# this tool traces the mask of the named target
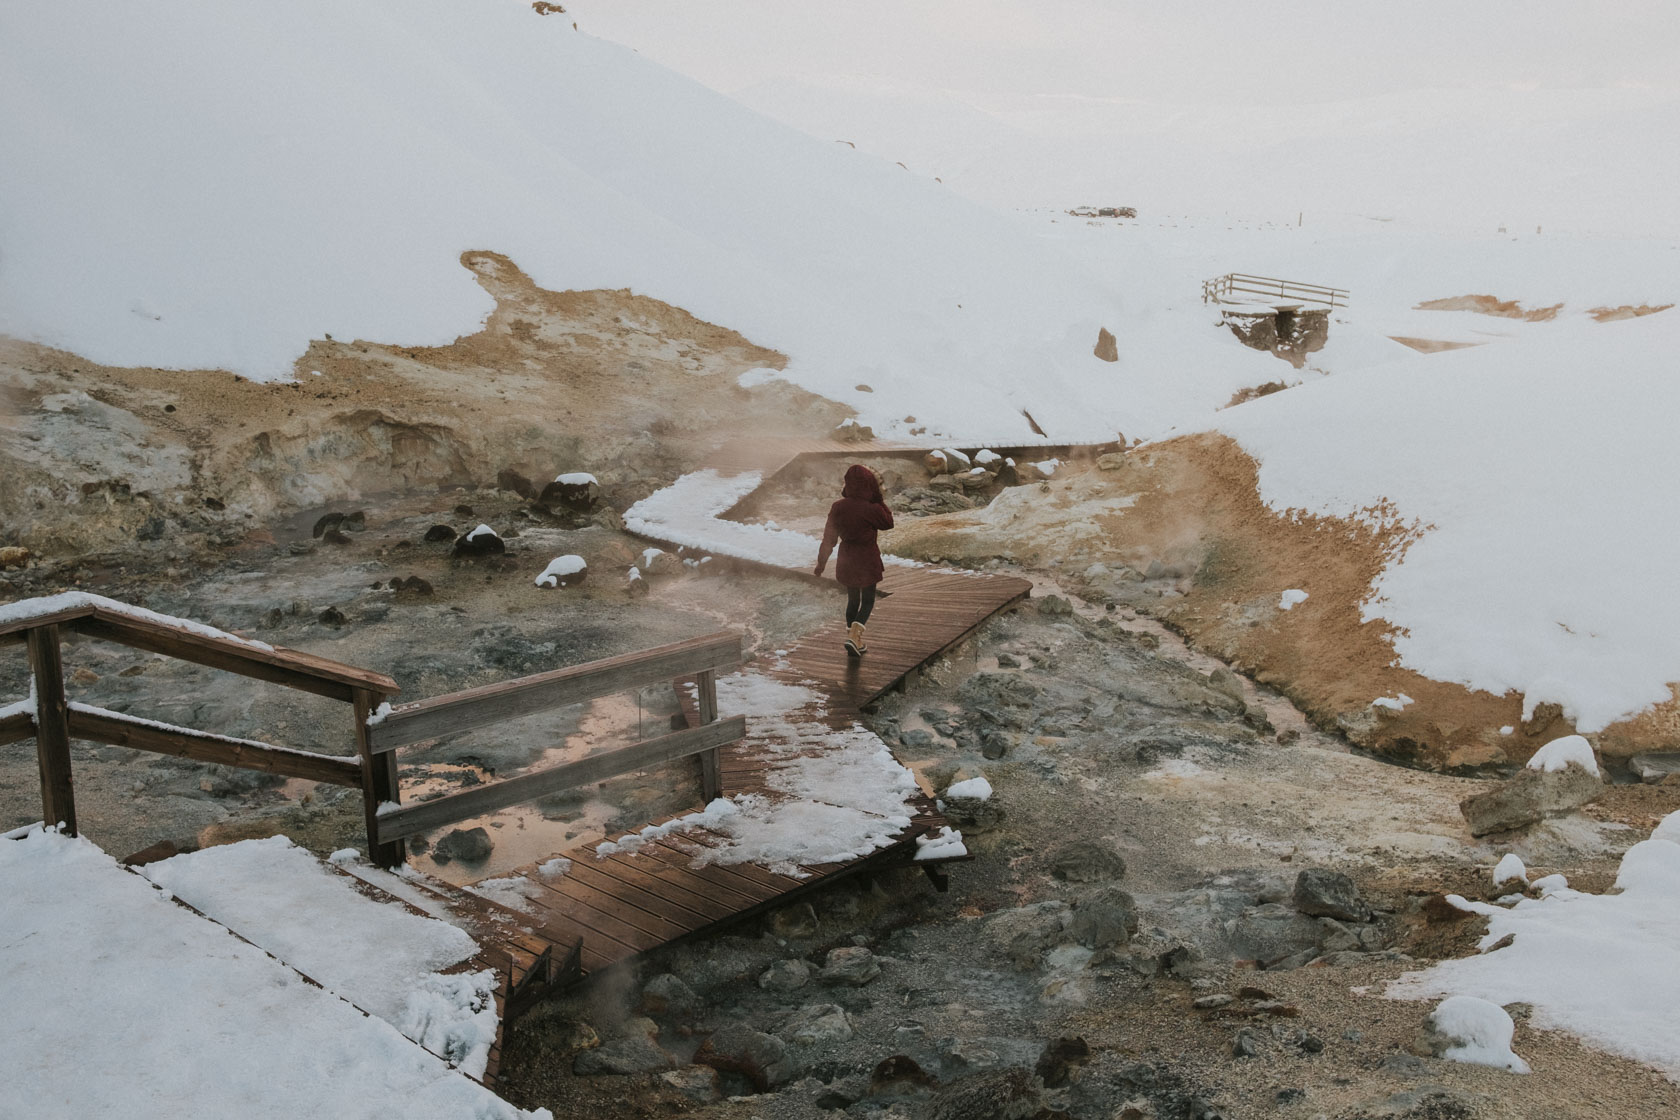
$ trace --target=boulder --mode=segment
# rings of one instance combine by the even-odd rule
[[[468,863],[480,862],[488,858],[494,846],[486,829],[481,826],[466,830],[456,828],[438,841],[433,850],[433,858],[440,863],[458,860]]]
[[[834,949],[828,953],[818,978],[824,983],[861,987],[881,975],[880,964],[868,948],[851,946]]]
[[[702,1005],[699,997],[678,977],[668,972],[654,977],[644,985],[641,996],[641,1009],[650,1015],[681,1016],[692,1014]]]
[[[579,513],[587,513],[594,509],[600,498],[600,486],[594,475],[583,472],[572,472],[559,475],[541,491],[537,502],[546,507],[560,507]]]
[[[573,1072],[580,1075],[595,1075],[599,1074],[628,1075],[670,1069],[677,1065],[677,1061],[648,1037],[637,1036],[609,1041],[598,1047],[582,1051],[574,1060]]]
[[[873,441],[875,437],[873,430],[870,426],[861,424],[852,418],[846,418],[830,433],[830,438],[843,443],[861,443]]]
[[[511,469],[505,468],[498,472],[496,482],[498,488],[515,493],[528,500],[538,499],[539,493],[537,488],[529,478]]]
[[[721,1099],[722,1093],[717,1070],[703,1066],[688,1066],[681,1069],[667,1071],[660,1075],[660,1080],[690,1100],[700,1103],[708,1103]]]
[[[338,527],[344,521],[344,514],[340,512],[330,512],[317,519],[312,529],[312,538],[321,539],[327,531]]]
[[[789,1081],[796,1071],[796,1065],[788,1054],[786,1044],[779,1038],[736,1024],[716,1032],[704,1041],[694,1056],[694,1062],[724,1072],[736,1073],[749,1079],[759,1092],[766,1092]]]
[[[582,557],[574,554],[568,554],[554,558],[535,579],[535,586],[542,588],[555,588],[581,585],[588,578],[588,564]]]
[[[1369,908],[1361,898],[1358,888],[1348,876],[1338,872],[1315,868],[1301,871],[1296,879],[1292,897],[1295,909],[1302,915],[1329,917],[1342,921],[1364,922],[1370,915]]]
[[[1109,471],[1123,469],[1126,464],[1126,457],[1124,453],[1107,453],[1097,457],[1096,464],[1100,470]]]
[[[1116,886],[1108,886],[1099,888],[1078,901],[1069,930],[1071,937],[1085,947],[1098,950],[1126,943],[1137,930],[1139,923],[1135,901],[1129,893]]]
[[[816,933],[818,920],[814,909],[809,902],[799,902],[775,911],[769,916],[767,924],[770,932],[773,936],[784,939],[801,939],[813,937]]]
[[[758,978],[758,984],[761,989],[783,992],[790,992],[801,988],[809,981],[811,973],[810,965],[805,960],[789,959],[772,963]]]
[[[849,1041],[855,1035],[851,1023],[844,1009],[834,1004],[809,1004],[793,1013],[778,1030],[777,1034],[788,1043],[800,1046],[813,1046]]]
[[[1041,967],[1045,951],[1066,942],[1073,915],[1070,905],[1062,900],[1048,900],[1044,902],[995,913],[987,921],[985,936],[994,948],[1006,956],[1018,969],[1029,970]]]
[[[457,557],[475,557],[502,554],[506,552],[506,545],[502,538],[486,524],[480,524],[470,532],[455,539],[453,555]]]
[[[1118,362],[1117,338],[1105,327],[1100,327],[1098,339],[1093,351],[1094,356],[1106,362]]]
[[[425,532],[423,540],[429,543],[448,542],[454,541],[457,535],[455,530],[450,526],[445,524],[434,524]]]
[[[1063,843],[1051,857],[1051,870],[1053,877],[1075,883],[1101,882],[1122,879],[1126,870],[1126,863],[1123,857],[1106,844],[1091,841],[1076,840]]]
[[[1474,837],[1527,826],[1549,817],[1566,814],[1598,798],[1604,791],[1602,778],[1571,762],[1560,770],[1523,769],[1494,789],[1465,798],[1459,805]]]

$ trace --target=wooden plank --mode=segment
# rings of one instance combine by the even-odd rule
[[[24,711],[0,719],[0,746],[35,737],[35,717],[33,712]]]
[[[12,619],[0,625],[0,645],[25,645],[27,631],[39,627],[64,624],[92,614],[94,608],[91,604],[68,607]],[[8,604],[9,609],[15,610],[21,603]]]
[[[527,898],[536,909],[543,928],[577,928],[587,951],[592,950],[605,960],[613,962],[658,948],[666,939],[624,922],[614,915],[572,895],[563,894],[547,884],[537,884],[541,889]]]
[[[180,630],[123,619],[120,623],[97,615],[76,620],[69,625],[83,635],[155,653],[346,702],[351,700],[355,683],[341,679],[344,674],[327,674],[322,666],[337,664],[317,658],[292,658],[295,652],[277,649],[270,653],[240,644],[209,639]]]
[[[379,815],[382,805],[400,803],[400,789],[395,759],[390,753],[377,754],[372,751],[369,741],[368,719],[384,698],[382,694],[358,687],[352,695],[353,731],[360,766],[365,826],[370,858],[376,865],[389,870],[405,863],[405,845],[400,841],[382,841],[379,837]]]
[[[59,824],[68,835],[77,835],[77,826],[69,745],[71,737],[67,699],[65,693],[58,624],[49,624],[26,631],[28,656],[36,694],[35,728],[43,810],[42,819],[48,827]]]
[[[683,904],[673,882],[647,886],[631,882],[627,878],[606,873],[604,868],[610,861],[576,861],[564,877],[580,884],[594,888],[604,895],[616,898],[623,904],[648,913],[689,931],[711,924],[716,918],[706,910]]]
[[[660,647],[436,697],[395,709],[370,730],[373,751],[379,752],[523,716],[700,671],[733,668],[741,663],[741,638],[734,632],[722,632]]]
[[[709,920],[725,920],[739,909],[720,899],[717,892],[698,877],[685,874],[687,869],[669,869],[662,871],[642,866],[631,860],[609,858],[594,861],[591,867],[599,874],[612,877],[654,893]],[[574,861],[574,869],[580,864]]]
[[[185,758],[357,788],[362,786],[362,772],[358,760],[317,754],[294,749],[229,739],[185,728],[167,728],[120,714],[75,708],[69,710],[70,735],[74,738]]]
[[[712,724],[665,735],[568,763],[379,814],[377,825],[379,843],[385,843],[450,823],[635,770],[649,768],[725,744],[745,734],[745,716],[738,716]]]
[[[610,880],[605,884],[569,872],[567,875],[534,883],[545,893],[539,903],[560,911],[580,922],[598,930],[609,929],[619,941],[634,945],[631,936],[649,938],[655,947],[685,936],[700,924],[695,920],[674,920],[626,899],[614,889],[623,885]]]
[[[713,670],[703,670],[696,675],[696,698],[698,721],[701,726],[713,723],[718,719],[715,674]],[[721,795],[720,764],[718,750],[714,749],[700,754],[702,800],[708,804]]]

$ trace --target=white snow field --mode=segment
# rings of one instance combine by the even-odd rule
[[[478,328],[492,303],[458,259],[464,250],[496,249],[549,289],[634,288],[790,355],[789,379],[856,407],[882,433],[913,414],[936,426],[1028,435],[1023,408],[1058,439],[1109,439],[1124,416],[1138,429],[1221,403],[1249,379],[1253,357],[1194,315],[1143,315],[1021,220],[999,215],[888,161],[792,130],[520,0],[302,1],[256,8],[198,0],[164,0],[141,7],[71,1],[9,8],[0,17],[0,200],[0,333],[56,345],[106,364],[229,369],[258,379],[288,378],[309,340],[323,337],[439,345]],[[1103,324],[1124,340],[1118,365],[1091,355]]]
[[[1605,1050],[1647,1063],[1680,1082],[1680,948],[1673,933],[1680,928],[1680,842],[1668,837],[1680,836],[1680,814],[1671,814],[1651,838],[1633,846],[1623,858],[1617,881],[1618,894],[1591,895],[1559,886],[1538,900],[1524,899],[1506,907],[1448,896],[1457,907],[1490,917],[1483,950],[1512,934],[1515,940],[1506,947],[1403,976],[1389,985],[1386,993],[1393,998],[1421,999],[1447,995],[1476,997],[1500,1005],[1521,1001],[1534,1004],[1534,1026],[1568,1031]]]
[[[170,901],[167,894],[87,842],[38,829],[20,839],[0,839],[0,895],[7,899],[0,946],[0,983],[9,1013],[0,1017],[0,1044],[6,1071],[0,1113],[37,1120],[76,1120],[97,1115],[163,1120],[188,1116],[290,1119],[302,1116],[472,1120],[552,1119],[547,1111],[521,1112],[402,1035],[394,1026],[362,1012],[226,930]]]

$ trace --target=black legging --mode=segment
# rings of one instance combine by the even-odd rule
[[[867,623],[876,599],[876,587],[873,585],[865,587],[849,587],[846,617],[847,624],[858,623]]]

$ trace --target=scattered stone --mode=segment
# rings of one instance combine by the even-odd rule
[[[802,960],[790,959],[773,962],[758,978],[758,984],[761,989],[783,992],[791,992],[804,986],[810,979],[811,969],[809,964]]]
[[[446,863],[456,859],[468,863],[482,862],[493,852],[493,844],[486,829],[480,826],[468,830],[454,829],[435,844],[432,857],[439,863]]]
[[[834,1004],[809,1004],[793,1013],[776,1032],[786,1042],[801,1046],[812,1046],[849,1041],[855,1035],[851,1023],[844,1009]]]
[[[674,1089],[690,1100],[700,1103],[708,1103],[721,1099],[722,1095],[717,1069],[695,1065],[660,1073],[660,1080]]]
[[[1072,604],[1063,596],[1051,594],[1035,601],[1040,614],[1051,617],[1066,616],[1073,614]]]
[[[471,517],[475,515],[475,509],[470,505],[465,503],[461,503],[453,507],[453,512],[458,516],[467,517]]]
[[[1123,878],[1126,871],[1126,863],[1123,857],[1111,847],[1099,842],[1076,840],[1062,844],[1051,858],[1051,872],[1055,878],[1074,883],[1104,882]]]
[[[770,915],[767,923],[770,933],[777,938],[786,939],[805,939],[815,936],[818,926],[818,920],[814,909],[809,902],[801,902],[775,911]]]
[[[875,437],[872,427],[858,423],[855,419],[848,418],[840,423],[830,434],[831,438],[841,443],[860,443],[873,441]],[[873,391],[864,386],[860,386],[860,391]]]
[[[1239,1058],[1255,1058],[1259,1056],[1263,1047],[1262,1037],[1249,1027],[1238,1029],[1232,1045],[1232,1056]]]
[[[1629,758],[1629,764],[1634,773],[1638,775],[1644,784],[1660,784],[1673,775],[1680,775],[1680,751],[1642,753]]]
[[[713,1034],[704,1041],[694,1057],[694,1062],[724,1072],[736,1073],[748,1078],[759,1092],[766,1092],[789,1081],[796,1070],[796,1065],[788,1054],[786,1044],[774,1036],[762,1033],[741,1025],[732,1025]]]
[[[318,519],[315,523],[312,530],[312,536],[317,539],[321,539],[328,530],[338,527],[345,520],[342,512],[329,512]]]
[[[20,546],[6,546],[0,548],[0,569],[7,570],[21,569],[27,566],[33,555],[30,549]]]
[[[90,685],[98,682],[100,678],[98,674],[84,667],[78,667],[70,675],[71,682],[78,685]]]
[[[590,513],[600,500],[600,487],[594,476],[583,471],[560,474],[554,481],[545,486],[538,497],[538,502],[545,507],[560,507],[576,513]]]
[[[925,750],[934,746],[935,738],[931,732],[924,729],[917,728],[904,732],[901,736],[901,741],[906,747],[916,750]]]
[[[443,524],[433,524],[424,535],[424,541],[430,543],[455,541],[457,534],[451,526]]]
[[[641,1009],[648,1014],[674,1017],[690,1015],[700,1008],[701,1002],[698,996],[678,977],[668,972],[651,978],[643,987],[641,995]]]
[[[1292,898],[1295,909],[1304,915],[1328,917],[1344,921],[1363,922],[1369,917],[1371,911],[1361,898],[1357,887],[1349,877],[1344,874],[1326,869],[1313,868],[1301,871],[1297,877]]]
[[[818,977],[821,982],[828,984],[840,984],[861,987],[881,975],[881,967],[871,951],[862,947],[853,946],[834,949],[829,952]]]
[[[580,585],[586,581],[589,573],[587,562],[580,556],[571,553],[554,558],[535,580],[535,585],[540,588],[554,588]]]
[[[1021,663],[1019,659],[1007,653],[1000,653],[997,657],[997,663],[1000,668],[1019,668]]]
[[[1033,1072],[1021,1067],[1008,1067],[969,1075],[951,1083],[938,1091],[929,1102],[925,1115],[928,1120],[1010,1120],[1034,1116],[1042,1103],[1042,1084]]]
[[[335,606],[329,606],[318,614],[317,621],[322,624],[337,627],[344,625],[347,619],[344,613]]]
[[[361,532],[366,530],[366,510],[356,510],[344,515],[339,527],[349,532]]]
[[[938,1085],[938,1079],[926,1071],[913,1059],[907,1055],[899,1054],[883,1059],[872,1071],[869,1082],[869,1096],[891,1096],[914,1095]]]
[[[646,1036],[637,1036],[613,1040],[578,1054],[573,1063],[573,1072],[579,1075],[630,1075],[670,1069],[677,1064],[677,1060]]]
[[[1474,837],[1527,826],[1549,817],[1566,814],[1598,798],[1605,789],[1601,776],[1587,771],[1573,761],[1558,770],[1522,769],[1495,789],[1465,798],[1459,805]]]
[[[1126,943],[1137,931],[1139,923],[1135,901],[1129,893],[1115,885],[1100,888],[1078,901],[1068,932],[1079,944],[1092,949],[1102,949]]]
[[[475,558],[483,556],[505,554],[506,546],[502,538],[487,525],[481,524],[472,531],[456,539],[453,551],[455,557]]]
[[[424,597],[434,595],[433,585],[428,581],[416,575],[412,575],[404,579],[392,581],[394,589],[401,594],[414,595]]]
[[[511,469],[505,468],[498,472],[496,483],[498,488],[515,493],[526,500],[533,500],[538,498],[539,492],[537,488],[529,478]]]
[[[1234,1002],[1234,997],[1226,993],[1216,993],[1196,998],[1192,1002],[1192,1007],[1197,1010],[1214,1010],[1228,1006]]]
[[[1108,471],[1122,469],[1126,466],[1126,457],[1124,453],[1107,453],[1097,457],[1096,464],[1100,470]]]

